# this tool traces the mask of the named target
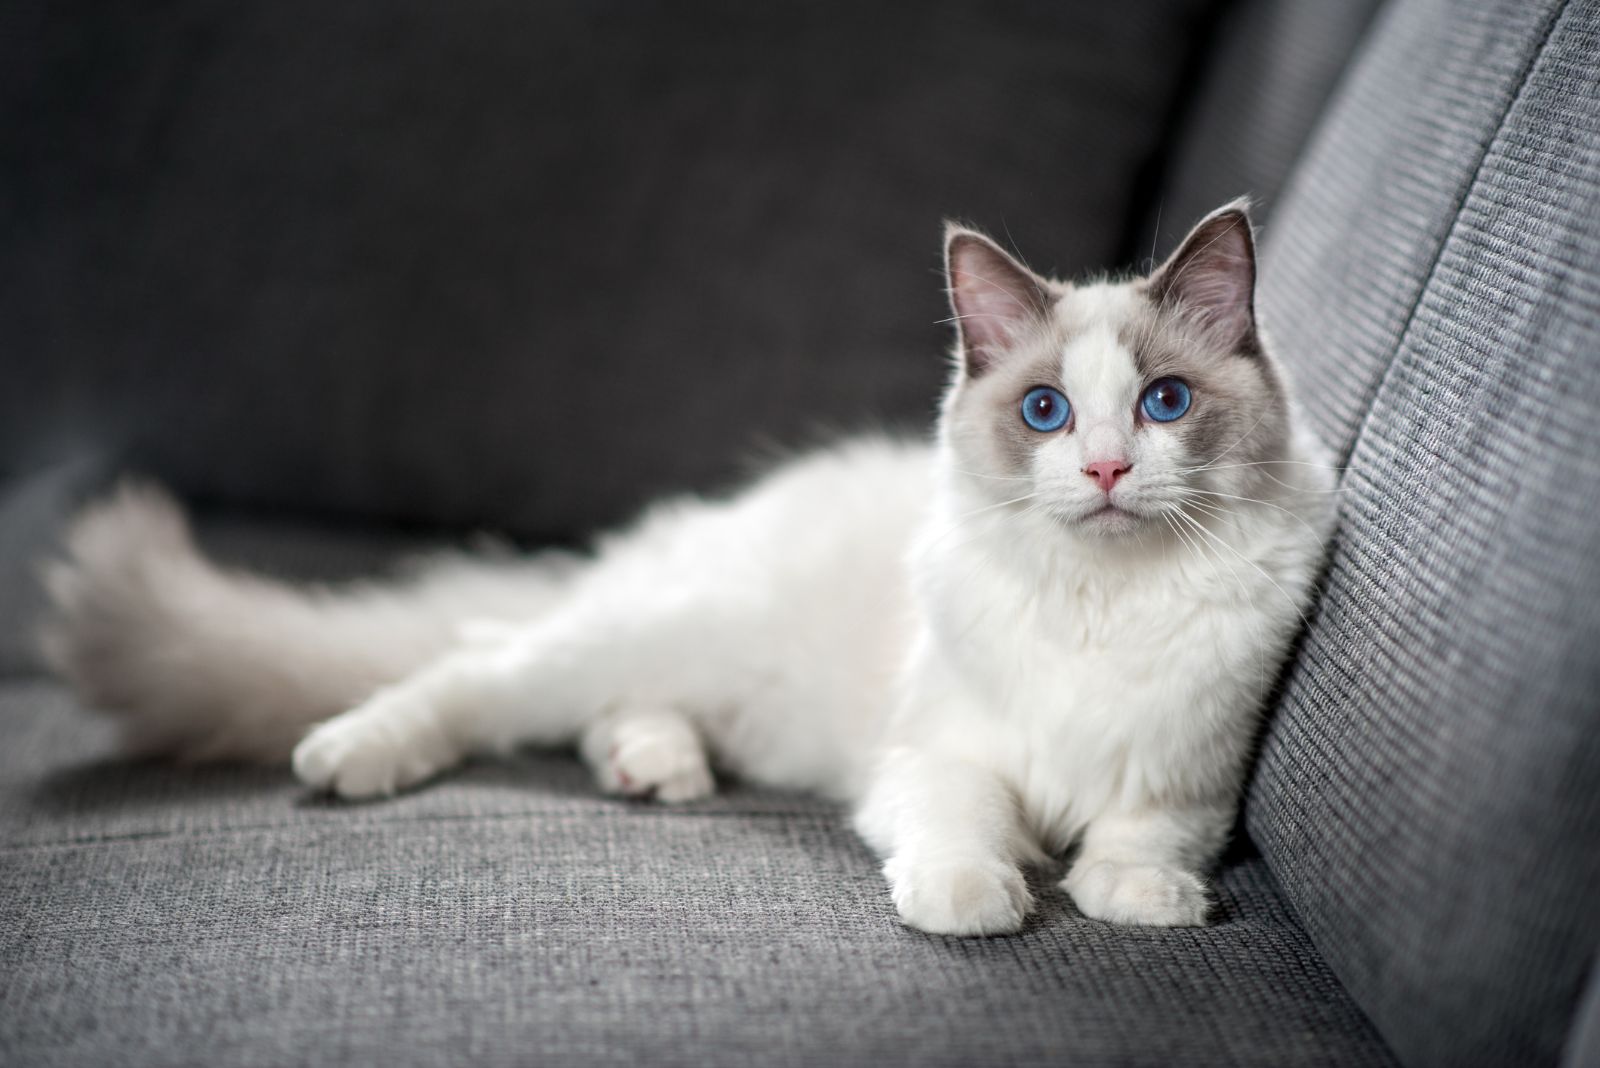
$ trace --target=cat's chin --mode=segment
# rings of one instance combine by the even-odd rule
[[[1070,524],[1075,531],[1094,538],[1114,538],[1134,534],[1140,531],[1149,520],[1147,516],[1108,503],[1097,509],[1075,517]]]

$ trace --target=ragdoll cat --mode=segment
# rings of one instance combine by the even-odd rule
[[[973,935],[1016,931],[1033,904],[1021,868],[1078,847],[1063,886],[1086,916],[1129,924],[1201,925],[1209,904],[1203,876],[1229,832],[1260,707],[1305,609],[1331,525],[1330,470],[1295,428],[1282,374],[1254,323],[1254,241],[1243,205],[1212,213],[1149,278],[1068,285],[1036,276],[983,235],[950,227],[945,252],[958,344],[934,444],[865,438],[787,463],[730,500],[666,502],[583,557],[537,557],[519,564],[451,558],[397,585],[302,590],[215,567],[197,554],[179,512],[155,491],[131,488],[82,516],[48,579],[56,608],[46,652],[88,703],[120,712],[136,744],[193,758],[284,759],[309,786],[360,799],[411,787],[478,753],[526,744],[576,745],[606,790],[682,803],[713,791],[713,767],[755,782],[813,790],[852,803],[858,829],[879,855],[903,921],[928,932]]]

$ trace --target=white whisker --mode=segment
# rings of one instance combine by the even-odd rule
[[[1195,488],[1183,491],[1183,495],[1186,500],[1192,500],[1195,494],[1259,505],[1273,509],[1296,520],[1301,526],[1315,537],[1322,537],[1300,514],[1279,504],[1261,499]]]
[[[1199,467],[1190,469],[1190,473],[1211,469],[1215,463],[1241,444],[1257,429],[1267,413],[1265,409],[1256,419],[1249,429],[1237,440],[1227,448]]]
[[[1247,617],[1255,637],[1258,665],[1258,683],[1264,691],[1267,682],[1266,654],[1260,621],[1255,599],[1238,571],[1225,559],[1218,557],[1232,576],[1239,592],[1250,607],[1250,613]],[[1204,532],[1204,526],[1180,508],[1175,514],[1194,528]],[[1224,522],[1229,518],[1219,512],[1213,512],[1219,520]]]
[[[1224,539],[1196,521],[1192,516],[1188,516],[1180,511],[1176,514],[1182,515],[1199,532],[1218,545],[1226,549],[1238,559],[1253,568],[1284,597],[1285,601],[1295,612],[1304,626],[1309,627],[1311,623],[1299,606],[1299,601],[1292,597],[1257,563],[1241,553]]]

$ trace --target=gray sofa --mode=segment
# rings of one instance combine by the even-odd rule
[[[4,15],[0,283],[0,1064],[113,1064],[1600,1064],[1600,183],[1600,4],[1590,0],[1240,0],[859,10],[863,5],[497,5],[10,5]],[[534,544],[573,538],[669,489],[724,485],[753,445],[802,441],[816,423],[923,422],[940,378],[935,228],[942,213],[1013,233],[1034,264],[1066,273],[1145,260],[1205,209],[1248,190],[1265,215],[1260,312],[1315,427],[1347,467],[1325,590],[1280,688],[1207,929],[1138,931],[1084,920],[1050,884],[1022,935],[986,940],[935,939],[899,926],[872,859],[827,804],[738,787],[681,811],[603,798],[565,756],[527,753],[382,804],[346,806],[305,795],[283,770],[138,764],[36,666],[26,639],[39,604],[29,571],[74,505],[126,466],[161,476],[194,503],[213,551],[285,575],[336,580],[453,531],[489,526]]]

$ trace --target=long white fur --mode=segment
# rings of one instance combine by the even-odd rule
[[[153,486],[131,483],[79,515],[68,534],[66,559],[49,563],[43,575],[55,609],[41,636],[45,657],[74,687],[86,705],[119,713],[130,748],[194,760],[237,759],[271,762],[284,760],[312,723],[336,714],[452,646],[465,634],[494,620],[525,620],[559,600],[573,562],[559,555],[504,562],[451,555],[434,558],[403,581],[332,589],[298,588],[217,566],[199,554],[178,505]]]
[[[894,899],[906,923],[934,933],[985,934],[1015,931],[1032,905],[1021,867],[1080,843],[1064,886],[1086,915],[1123,923],[1202,924],[1208,904],[1203,875],[1227,836],[1257,715],[1309,595],[1331,520],[1328,471],[1300,438],[1273,471],[1282,490],[1271,499],[1214,502],[1190,528],[1168,523],[1126,538],[1072,534],[1063,518],[1092,505],[1100,491],[1079,472],[1088,450],[1132,449],[1136,472],[1172,473],[1179,460],[1119,416],[1142,385],[1115,328],[1131,295],[1110,285],[1069,291],[1074,321],[1095,323],[1059,354],[1081,430],[1033,459],[1033,501],[997,507],[994,488],[964,466],[948,425],[931,445],[871,437],[797,459],[728,501],[675,500],[599,544],[590,561],[510,568],[456,562],[401,585],[342,593],[300,590],[217,568],[197,554],[173,506],[152,492],[128,491],[84,517],[50,580],[59,611],[47,642],[54,661],[91,703],[121,709],[136,739],[193,756],[281,759],[293,745],[293,769],[307,784],[352,798],[386,794],[421,782],[474,753],[525,744],[576,745],[608,789],[685,802],[712,790],[711,767],[764,784],[809,789],[853,803],[860,832],[883,856]],[[1130,476],[1124,497],[1163,492]]]

